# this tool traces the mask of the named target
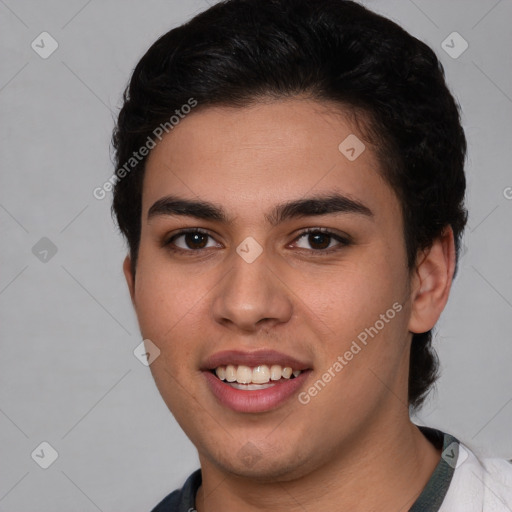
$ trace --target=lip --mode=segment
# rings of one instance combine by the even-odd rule
[[[220,379],[209,370],[203,370],[203,374],[210,390],[221,404],[237,412],[246,413],[260,413],[270,411],[277,408],[295,395],[302,386],[310,373],[310,370],[303,371],[299,376],[292,379],[282,379],[276,382],[274,386],[265,389],[248,391],[236,389]]]
[[[250,352],[237,350],[226,350],[214,354],[206,359],[202,365],[201,370],[213,370],[220,366],[227,366],[228,364],[239,365],[244,365],[252,367],[263,365],[268,365],[277,364],[283,367],[289,366],[294,370],[307,370],[311,368],[311,365],[288,355],[272,350],[259,350]]]
[[[312,369],[312,365],[286,354],[270,349],[262,349],[254,351],[228,350],[218,352],[209,357],[204,361],[201,369],[210,390],[221,404],[237,412],[250,413],[259,413],[269,411],[280,406],[298,392]],[[251,367],[262,365],[270,366],[276,364],[285,367],[290,367],[294,370],[301,370],[302,374],[292,379],[283,379],[276,381],[274,386],[264,389],[247,391],[235,389],[212,373],[218,366],[227,366],[228,364],[239,365],[245,365]]]

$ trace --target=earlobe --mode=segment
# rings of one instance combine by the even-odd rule
[[[444,230],[440,237],[435,240],[431,247],[419,255],[411,292],[412,307],[409,325],[409,332],[420,333],[426,332],[433,328],[440,316],[448,300],[455,269],[455,261],[456,257],[453,230],[448,226]]]
[[[129,290],[132,302],[134,304],[135,291],[134,284],[134,278],[131,266],[131,259],[129,255],[127,255],[123,263],[123,270],[125,277]]]

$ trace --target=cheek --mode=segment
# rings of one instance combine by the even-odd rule
[[[396,302],[402,304],[406,297],[405,292],[406,275],[391,264],[392,258],[378,255],[377,251],[367,251],[373,253],[373,257],[369,258],[361,257],[334,267],[330,270],[322,269],[315,272],[310,271],[302,275],[300,280],[295,280],[296,295],[304,300],[309,309],[318,320],[318,324],[333,335],[340,334],[347,338],[355,336],[363,329],[371,325]]]
[[[327,277],[309,276],[301,292],[307,299],[307,310],[315,332],[320,334],[321,343],[316,354],[318,358],[318,374],[330,371],[335,374],[334,378],[327,374],[322,381],[332,381],[327,392],[322,392],[317,404],[320,410],[330,410],[329,401],[342,405],[350,404],[355,409],[368,407],[380,396],[376,386],[381,378],[388,386],[401,371],[407,340],[407,312],[406,295],[407,271],[397,269],[396,259],[386,256],[375,249],[373,258],[361,258],[350,264],[338,267]]]
[[[185,381],[189,379],[191,372],[196,372],[202,353],[200,349],[208,344],[206,337],[212,332],[210,304],[219,278],[214,272],[185,270],[169,263],[168,258],[159,251],[151,251],[147,249],[140,252],[135,290],[135,308],[142,336],[146,339],[150,339],[160,350],[160,357],[150,366],[159,388],[163,386],[170,387],[164,394],[173,395],[179,390],[174,379]]]
[[[151,339],[162,351],[185,346],[178,342],[180,337],[180,328],[186,321],[188,316],[193,314],[194,308],[199,306],[196,288],[188,285],[192,281],[171,271],[155,257],[140,255],[135,286],[135,306],[140,329],[143,337]],[[171,343],[175,338],[177,343]]]
[[[194,280],[182,274],[178,274],[163,266],[156,264],[157,258],[151,259],[140,258],[135,291],[135,303],[137,316],[141,333],[144,339],[150,339],[161,352],[150,366],[155,383],[162,397],[169,409],[176,413],[176,418],[181,425],[181,416],[194,415],[194,400],[189,397],[193,392],[189,387],[191,372],[197,372],[197,343],[205,333],[198,321],[198,316],[204,315],[204,301],[200,300],[203,295]],[[151,265],[145,265],[145,261],[151,261]]]

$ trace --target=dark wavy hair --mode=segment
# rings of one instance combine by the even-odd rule
[[[393,22],[352,1],[343,0],[227,0],[220,2],[159,38],[137,64],[123,98],[123,104],[113,136],[116,169],[120,169],[149,138],[157,127],[194,97],[200,109],[212,105],[245,106],[269,97],[278,99],[300,95],[336,103],[359,119],[365,136],[377,151],[383,176],[394,190],[401,204],[409,269],[414,270],[419,251],[429,248],[446,226],[452,226],[458,256],[461,236],[468,216],[464,207],[466,139],[461,125],[458,106],[447,87],[442,66],[432,50]],[[141,159],[128,173],[123,173],[115,183],[112,209],[122,234],[126,237],[135,274],[141,227],[141,198],[146,157]],[[413,335],[410,360],[408,404],[415,409],[421,405],[438,376],[439,363],[432,345],[432,331]]]

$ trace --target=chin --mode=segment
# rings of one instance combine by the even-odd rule
[[[310,459],[297,453],[295,442],[288,450],[292,453],[288,453],[278,450],[271,446],[261,450],[249,441],[236,452],[229,451],[228,453],[216,451],[215,453],[210,452],[208,459],[218,466],[222,472],[265,483],[270,483],[290,481],[302,477],[310,471],[314,465]]]

